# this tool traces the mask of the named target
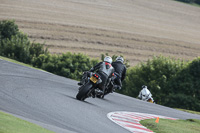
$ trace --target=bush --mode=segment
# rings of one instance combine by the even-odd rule
[[[200,4],[200,0],[175,0],[178,1],[186,3],[193,3]]]
[[[44,46],[43,44],[35,43],[31,43],[28,38],[27,35],[20,32],[17,25],[16,26],[13,19],[13,21],[7,20],[3,20],[5,21],[0,21],[0,35],[1,39],[0,44],[0,55],[14,59],[26,63],[31,63],[31,61],[33,57],[37,57],[41,54],[47,54],[48,52],[48,50],[44,48]]]
[[[4,21],[0,21],[0,40],[8,38],[9,39],[11,39],[11,37],[17,35],[19,31],[18,26],[16,25],[14,20],[2,20]]]
[[[165,100],[165,95],[169,94],[172,90],[168,87],[168,83],[176,74],[179,71],[183,68],[185,63],[184,62],[180,60],[176,60],[168,57],[158,56],[159,57],[155,57],[151,60],[148,60],[147,63],[142,63],[134,67],[129,69],[127,72],[127,76],[123,85],[123,89],[119,92],[130,96],[137,97],[139,93],[139,92],[142,88],[140,87],[143,85],[147,85],[149,89],[152,93],[154,98],[157,103],[162,104]]]
[[[92,67],[98,63],[98,60],[93,59],[91,60],[88,56],[78,53],[80,54],[73,54],[69,52],[61,55],[42,54],[41,54],[37,57],[32,59],[32,65],[36,67],[41,68],[45,70],[61,76],[78,80],[81,78],[83,72],[86,71],[87,71]]]
[[[127,71],[127,76],[123,85],[123,89],[119,92],[133,97],[137,97],[142,85],[147,85],[153,96],[156,102],[156,103],[171,107],[181,108],[193,110],[200,111],[200,58],[197,58],[190,62],[186,62],[165,57],[159,56],[160,57],[155,57],[151,60],[148,60],[147,63],[142,63],[132,68]]]
[[[30,42],[27,37],[28,36],[26,36],[19,34],[14,36],[11,36],[10,40],[9,38],[7,38],[2,40],[0,44],[0,49],[1,47],[0,54],[2,55],[10,58],[15,59],[22,62],[26,62],[25,63],[29,61],[30,59],[30,54],[29,50]]]
[[[195,3],[200,4],[200,0],[196,0]]]
[[[30,55],[33,57],[37,57],[42,54],[46,54],[44,55],[49,54],[48,48],[45,48],[44,45],[45,44],[35,43],[34,42],[30,44],[30,49],[29,47]]]
[[[179,1],[187,3],[194,3],[196,1],[194,0],[176,0]]]
[[[170,81],[169,86],[173,91],[174,92],[170,92],[174,95],[176,94],[180,94],[180,93],[186,96],[188,96],[188,100],[192,101],[192,103],[189,102],[185,103],[184,107],[185,106],[186,108],[184,109],[190,109],[200,111],[199,105],[200,101],[200,58],[197,58],[192,61],[193,62],[188,63],[187,67],[186,67],[178,73],[174,79]],[[170,106],[172,105],[171,101],[170,100],[164,105]],[[170,99],[169,97],[168,99]],[[192,107],[191,105],[192,104]]]
[[[166,98],[166,103],[163,105],[175,108],[180,108],[184,109],[193,110],[200,111],[200,101],[195,99],[195,98],[189,95],[180,93],[175,93],[168,95]]]

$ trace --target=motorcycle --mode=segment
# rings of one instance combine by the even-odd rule
[[[86,77],[85,82],[79,89],[77,96],[76,94],[76,99],[83,101],[87,98],[91,97],[95,98],[96,97],[103,98],[104,96],[105,95],[100,92],[102,92],[98,87],[98,86],[102,81],[102,80],[99,74],[98,73],[94,73],[90,72],[86,75],[90,75]]]
[[[143,97],[143,98],[138,98],[141,100],[152,103],[155,103],[153,98],[151,97],[153,96],[147,96],[147,98],[144,94]],[[144,97],[145,97],[146,98],[144,98]]]
[[[151,103],[155,103],[151,93],[147,88],[147,86],[145,86],[140,92],[138,96],[138,98],[144,101],[150,102]]]

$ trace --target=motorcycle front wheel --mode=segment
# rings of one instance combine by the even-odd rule
[[[76,94],[76,99],[83,101],[88,97],[88,94],[90,90],[93,86],[91,82],[89,82],[87,83],[81,87],[77,95]]]

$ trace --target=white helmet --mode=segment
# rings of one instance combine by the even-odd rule
[[[106,56],[104,59],[104,61],[110,63],[111,65],[112,62],[112,58],[110,56]]]
[[[146,85],[142,85],[143,90],[145,87],[147,90],[147,86]]]
[[[123,64],[124,60],[123,57],[119,56],[116,58],[116,61],[122,62]]]

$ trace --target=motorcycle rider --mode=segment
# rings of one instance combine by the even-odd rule
[[[90,69],[89,72],[93,72],[96,71],[100,76],[102,80],[101,85],[100,83],[99,88],[103,91],[100,93],[104,94],[106,85],[107,85],[109,78],[111,78],[114,73],[114,69],[111,64],[112,62],[112,58],[110,56],[106,56],[104,59],[104,61],[99,63]],[[79,85],[83,85],[88,75],[86,74],[84,74],[82,80],[77,84]]]
[[[116,58],[116,61],[112,63],[112,67],[113,66],[115,70],[115,74],[116,78],[114,79],[114,83],[116,86],[114,87],[120,90],[122,86],[122,82],[125,78],[126,74],[126,67],[124,63],[123,65],[124,61],[123,57],[119,56]]]
[[[153,100],[151,92],[148,90],[146,85],[144,85],[143,84],[142,89],[139,93],[138,98],[144,101],[152,101],[154,104],[154,100]]]

